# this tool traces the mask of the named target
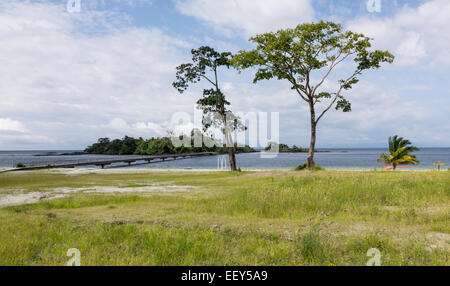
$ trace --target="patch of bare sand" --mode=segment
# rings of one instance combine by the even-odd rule
[[[30,204],[36,203],[40,201],[45,200],[60,198],[64,197],[66,195],[60,194],[47,193],[35,192],[31,192],[29,193],[13,194],[4,196],[0,198],[0,208],[8,206],[13,206],[17,205]]]
[[[354,223],[347,226],[339,224],[334,224],[334,227],[329,228],[324,231],[333,237],[344,236],[355,236],[367,234],[385,234],[399,242],[401,242],[406,238],[412,238],[424,244],[426,250],[431,251],[434,249],[450,250],[450,234],[446,233],[433,232],[425,233],[418,232],[414,227],[393,227],[360,222],[358,223]]]
[[[45,172],[56,173],[60,174],[73,175],[87,174],[91,173],[100,174],[117,174],[140,173],[165,172],[181,173],[179,172],[193,173],[216,172],[223,172],[223,170],[211,169],[162,169],[128,168],[107,168],[103,169],[99,168],[59,168],[57,169],[53,169],[45,170]]]
[[[417,208],[410,208],[395,206],[383,206],[382,209],[392,212],[400,212],[404,211],[413,210],[418,213],[429,214],[436,214],[445,213],[449,211],[450,207],[450,205],[446,204],[441,204],[443,205],[432,206],[428,206]]]
[[[141,173],[150,173],[154,172],[173,173],[186,173],[190,174],[194,173],[202,173],[229,172],[228,168],[224,170],[216,169],[178,169],[140,168],[129,168],[125,167],[123,168],[107,168],[103,169],[99,168],[63,168],[44,170],[44,172],[56,173],[60,174],[73,175],[87,174],[91,173],[100,174],[118,174]],[[290,170],[278,169],[245,169],[245,171],[250,171],[255,173],[250,175],[255,175],[259,174],[263,176],[274,174],[283,174],[283,171],[288,171]]]
[[[66,197],[68,195],[72,193],[131,193],[135,192],[140,193],[150,193],[154,192],[161,193],[183,193],[190,192],[196,187],[190,186],[162,185],[157,185],[155,186],[130,187],[95,186],[82,188],[66,188],[68,187],[50,189],[45,192],[38,192],[20,193],[10,194],[0,197],[0,208],[10,206],[36,203],[44,200],[48,200]]]
[[[83,193],[127,193],[136,192],[140,193],[147,192],[163,192],[167,193],[176,192],[190,192],[195,187],[191,186],[164,185],[158,185],[154,186],[130,187],[99,186],[95,186],[82,188],[59,188],[53,189],[54,192],[66,194],[69,193],[85,192]]]
[[[432,250],[437,248],[441,249],[450,250],[450,234],[444,233],[432,232],[426,234],[427,245],[426,248],[428,251],[432,251]]]

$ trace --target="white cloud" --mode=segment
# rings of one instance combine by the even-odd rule
[[[228,0],[224,1],[206,0],[180,0],[176,2],[177,9],[183,14],[195,17],[203,21],[214,28],[228,36],[236,32],[246,37],[252,36],[258,33],[277,30],[283,28],[294,27],[300,23],[312,21],[314,17],[314,11],[309,0],[267,0],[263,1],[257,0]]]
[[[21,122],[7,118],[0,118],[0,132],[11,131],[19,132],[21,133],[26,132],[26,129]]]
[[[143,29],[128,26],[126,22],[110,23],[111,12],[95,12],[67,13],[64,6],[47,3],[26,3],[14,1],[1,2],[0,7],[0,36],[3,40],[0,46],[0,117],[5,118],[14,118],[27,126],[30,134],[44,138],[53,138],[51,143],[57,146],[81,147],[106,133],[119,137],[128,134],[137,134],[137,130],[144,130],[142,136],[159,136],[163,132],[156,126],[169,119],[172,113],[182,110],[190,111],[192,99],[178,94],[171,86],[171,82],[174,78],[175,66],[180,63],[183,56],[179,48],[186,49],[187,43],[165,35],[161,30],[154,28]],[[120,132],[98,128],[102,123],[110,121],[115,118],[120,118],[129,123]],[[22,144],[25,140],[0,142],[0,148],[19,148],[23,145],[12,146],[9,144]],[[10,129],[15,124],[4,120],[2,124]],[[35,148],[52,148],[47,145],[42,145]],[[116,21],[121,21],[121,15],[117,15]],[[48,144],[48,140],[42,140],[43,144]]]
[[[10,1],[1,1],[0,6],[0,36],[3,40],[0,47],[0,149],[63,149],[82,148],[102,137],[118,138],[125,135],[146,137],[166,135],[166,130],[189,132],[194,126],[188,123],[175,127],[168,124],[174,112],[187,112],[193,115],[193,106],[205,85],[197,85],[180,96],[171,85],[175,72],[175,66],[187,60],[185,53],[192,45],[168,36],[158,28],[138,28],[129,26],[126,16],[107,12],[91,11],[69,14],[63,5]],[[384,68],[369,74],[371,82],[361,81],[348,97],[353,104],[353,112],[348,114],[331,110],[319,125],[319,146],[342,145],[358,146],[361,142],[370,146],[373,142],[384,142],[387,136],[397,133],[414,141],[420,139],[449,145],[448,112],[447,87],[430,84],[427,79],[418,80],[406,78],[401,84],[395,83],[402,76],[388,71]],[[287,143],[306,146],[309,139],[308,108],[290,88],[287,82],[274,80],[251,84],[251,71],[240,74],[230,70],[220,74],[223,90],[227,92],[234,112],[264,111],[280,112],[281,138]],[[376,20],[364,19],[353,27],[372,32],[378,47],[397,50],[410,56],[402,58],[404,64],[426,61],[445,63],[449,40],[440,25],[421,27],[402,18],[403,12],[399,12],[390,20],[382,20],[378,26]],[[285,25],[291,20],[294,25],[308,18],[294,10],[301,1],[290,1],[290,11],[283,11],[289,5],[284,1],[265,1],[271,5],[278,2],[281,7],[271,7],[274,11],[273,15],[264,17],[262,1],[254,1],[255,11],[245,20],[246,2],[232,13],[209,13],[219,18],[214,25],[248,34],[255,33],[261,25],[261,31]],[[434,22],[443,24],[447,20],[438,14],[435,19],[417,19],[419,23]],[[207,3],[204,9],[215,6],[229,8],[229,1]],[[427,99],[411,98],[425,92],[430,94]],[[427,14],[419,9],[410,10],[418,15]],[[178,3],[198,3],[192,0]],[[430,1],[443,5],[445,1]],[[202,44],[193,40],[195,46]],[[402,23],[398,27],[391,23]],[[442,89],[443,95],[436,94]],[[397,54],[397,64],[401,56]],[[436,38],[434,45],[429,43]],[[445,11],[445,4],[440,8]]]
[[[113,118],[108,124],[103,126],[98,126],[104,130],[108,130],[114,134],[118,134],[119,137],[125,134],[133,136],[143,137],[146,136],[148,137],[153,136],[162,136],[166,135],[168,130],[167,127],[167,123],[163,122],[162,124],[158,124],[151,122],[137,122],[130,124],[121,118]]]
[[[432,0],[423,4],[416,8],[411,8],[406,6],[401,9],[391,18],[387,18],[381,19],[369,17],[360,17],[349,22],[348,29],[361,32],[375,39],[374,42],[377,48],[388,49],[396,55],[395,65],[410,66],[425,64],[430,64],[433,66],[445,65],[450,66],[450,33],[446,32],[446,27],[450,27],[450,1],[446,0]]]
[[[225,82],[223,85],[222,89],[224,92],[228,92],[232,90],[233,88],[233,84],[230,82]]]
[[[104,9],[109,5],[113,7],[116,7],[121,5],[133,7],[140,6],[148,5],[152,5],[154,1],[150,0],[64,0],[62,1],[66,1],[68,5],[74,5],[74,3],[79,3],[80,7],[80,12],[85,10]]]
[[[344,145],[357,145],[359,140],[361,144],[368,146],[384,145],[387,137],[396,134],[403,136],[419,144],[448,144],[450,139],[441,135],[444,129],[441,121],[445,121],[447,106],[437,106],[433,101],[425,101],[421,98],[411,96],[409,91],[405,92],[401,89],[379,87],[384,79],[370,77],[370,81],[362,80],[353,90],[346,92],[346,96],[352,103],[352,113],[344,113],[340,111],[331,110],[319,127],[321,136],[325,137],[323,143],[327,146],[338,143]]]
[[[126,121],[120,118],[115,118],[111,120],[107,126],[108,127],[112,129],[123,130],[129,129],[130,127]]]

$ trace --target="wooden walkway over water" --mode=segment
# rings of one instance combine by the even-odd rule
[[[4,171],[4,172],[34,170],[54,168],[73,168],[81,166],[98,166],[102,168],[109,165],[116,163],[125,163],[131,166],[132,164],[140,161],[144,163],[150,163],[155,160],[159,160],[155,162],[162,162],[168,159],[187,158],[218,155],[222,153],[214,152],[202,152],[200,153],[171,154],[155,155],[146,156],[138,157],[128,157],[113,159],[103,160],[105,159],[95,160],[86,160],[70,161],[58,163],[24,167],[20,168],[16,168]]]

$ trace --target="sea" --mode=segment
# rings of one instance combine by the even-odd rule
[[[11,168],[19,163],[23,163],[27,166],[34,165],[42,165],[92,161],[127,158],[138,158],[143,156],[117,155],[69,155],[79,150],[38,150],[34,151],[0,151],[0,168]],[[388,150],[380,148],[368,148],[360,149],[355,148],[351,149],[318,149],[323,152],[315,153],[315,163],[326,169],[335,170],[367,170],[382,169],[383,163],[377,163],[377,159],[380,154]],[[130,167],[124,163],[116,163],[104,168],[137,168],[160,169],[222,169],[228,167],[228,160],[225,154],[217,156],[210,156],[161,161],[155,160],[149,164],[145,163],[135,163]],[[237,165],[243,170],[274,169],[292,169],[306,161],[307,153],[280,153],[273,158],[263,158],[259,152],[255,153],[236,154]],[[411,170],[430,170],[437,168],[432,164],[439,161],[446,163],[441,169],[448,170],[450,162],[450,148],[423,148],[414,153],[420,161],[420,164],[416,166],[411,166]],[[81,168],[96,168],[96,166],[86,166]]]

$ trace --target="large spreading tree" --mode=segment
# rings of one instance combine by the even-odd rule
[[[311,137],[306,166],[311,169],[314,165],[314,150],[316,143],[316,132],[317,124],[332,107],[347,113],[351,111],[351,104],[344,96],[343,92],[350,89],[359,81],[358,77],[366,70],[379,68],[381,63],[386,62],[392,63],[395,57],[387,51],[371,50],[371,39],[363,35],[349,31],[344,31],[341,25],[335,23],[323,21],[316,23],[299,24],[295,29],[285,29],[272,33],[264,33],[249,39],[256,44],[256,49],[249,51],[241,51],[233,57],[232,64],[239,69],[258,67],[253,82],[275,78],[279,80],[286,80],[290,82],[291,88],[299,95],[300,99],[308,104],[310,112]],[[353,59],[355,66],[347,76],[338,78],[336,90],[324,90],[323,85],[338,65],[349,59]],[[323,108],[317,111],[318,103],[324,104]]]
[[[203,96],[196,102],[203,111],[204,116],[203,125],[205,131],[211,126],[220,128],[224,135],[229,157],[230,167],[233,172],[237,170],[235,155],[235,145],[233,141],[232,134],[235,130],[245,130],[245,128],[234,114],[228,109],[229,103],[220,88],[218,74],[220,68],[229,68],[232,55],[230,52],[218,52],[212,48],[207,46],[203,46],[199,48],[191,50],[192,58],[192,62],[183,64],[177,67],[176,80],[173,85],[181,94],[188,88],[190,84],[194,84],[205,80],[211,87],[203,90]]]

